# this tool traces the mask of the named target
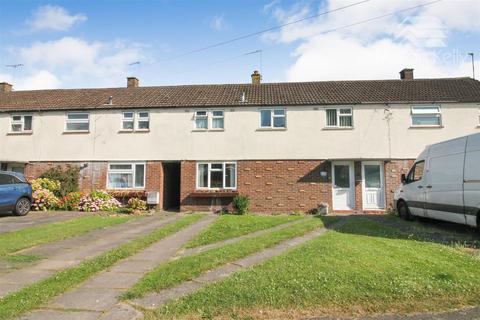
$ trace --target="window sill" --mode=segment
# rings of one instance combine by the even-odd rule
[[[445,127],[442,125],[422,125],[424,126],[418,125],[420,126],[411,126],[408,128],[413,129],[440,129]]]
[[[127,134],[132,133],[130,134],[141,133],[149,133],[150,131],[149,129],[145,129],[143,130],[119,130],[118,133],[123,134]]]
[[[197,190],[194,192],[190,193],[189,197],[198,198],[210,198],[229,197],[234,197],[240,193],[236,190],[230,189],[220,189],[216,190],[212,189],[206,189],[204,190]]]
[[[7,136],[17,136],[28,135],[32,135],[33,133],[33,131],[25,131],[23,132],[9,132],[8,131]]]
[[[286,128],[260,128],[256,129],[256,131],[285,131],[288,129]]]
[[[328,130],[326,131],[331,130],[354,130],[354,127],[325,127],[321,130]]]
[[[66,135],[71,134],[90,134],[90,131],[77,130],[75,131],[65,131],[61,134],[68,134]]]
[[[224,129],[193,129],[192,132],[223,132],[226,130]]]

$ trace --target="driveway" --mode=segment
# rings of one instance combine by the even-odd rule
[[[65,211],[61,211],[41,212],[31,211],[25,216],[15,216],[10,213],[0,213],[0,233],[14,231],[33,226],[57,222],[69,220],[76,217],[78,217],[82,214],[78,212]]]

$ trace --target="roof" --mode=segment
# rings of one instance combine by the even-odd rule
[[[122,88],[68,89],[17,91],[0,93],[0,112],[15,111],[86,109],[115,109],[124,107],[131,108],[212,107],[225,106],[229,107],[246,105],[251,106],[271,106],[280,105],[285,106],[312,105],[347,104],[405,103],[462,102],[480,102],[480,82],[469,78],[446,78],[442,79],[390,80],[334,81],[248,84],[190,85]],[[107,105],[109,96],[113,96],[113,105]],[[245,93],[246,102],[241,102],[242,93]]]

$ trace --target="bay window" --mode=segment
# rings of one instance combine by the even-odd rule
[[[345,108],[330,108],[326,109],[326,120],[327,118],[326,126],[333,128],[353,128],[353,115],[352,108],[347,107]]]
[[[32,116],[30,115],[12,115],[11,120],[11,132],[15,133],[30,132],[32,131]]]
[[[434,105],[430,106],[411,106],[411,116],[412,126],[441,126],[442,123],[441,118],[441,111],[440,106]]]
[[[107,182],[107,189],[126,189],[145,188],[145,163],[111,163],[108,165]]]
[[[212,163],[197,163],[197,189],[236,189],[236,163],[232,162],[214,162]]]

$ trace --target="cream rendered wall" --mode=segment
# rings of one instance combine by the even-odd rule
[[[415,129],[410,127],[410,105],[354,105],[354,130],[325,130],[326,117],[325,107],[287,107],[287,131],[259,131],[260,115],[257,107],[247,107],[225,108],[225,131],[198,132],[194,130],[193,113],[195,109],[150,109],[150,133],[120,133],[121,123],[121,112],[100,110],[90,111],[90,133],[69,134],[64,132],[66,112],[33,112],[33,135],[8,135],[10,127],[10,114],[0,113],[0,161],[53,161],[116,160],[231,160],[254,159],[361,159],[416,158],[426,145],[458,136],[479,132],[479,104],[442,104],[443,128]],[[386,107],[392,112],[390,121],[386,120]]]

